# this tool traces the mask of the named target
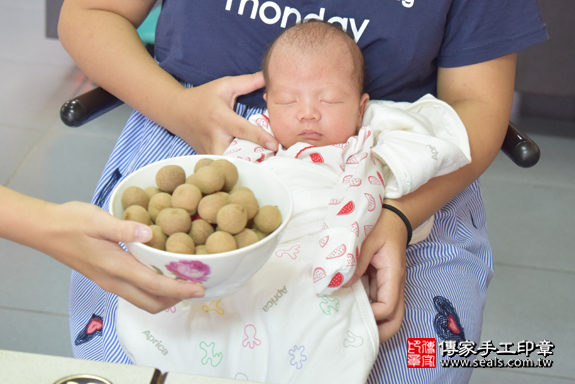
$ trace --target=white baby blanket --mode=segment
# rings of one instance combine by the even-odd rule
[[[416,189],[434,176],[450,172],[470,162],[466,131],[455,112],[446,104],[429,95],[414,103],[370,102],[364,118],[364,127],[346,143],[318,148],[302,142],[274,154],[252,143],[237,139],[226,151],[227,155],[258,161],[282,178],[293,194],[294,212],[281,242],[262,269],[235,295],[210,302],[186,301],[158,315],[151,315],[120,299],[117,314],[117,331],[121,345],[135,364],[156,367],[163,371],[190,373],[272,383],[365,383],[378,351],[377,329],[366,293],[360,281],[350,288],[339,288],[353,273],[361,243],[377,220],[384,197],[397,198]],[[253,122],[269,130],[266,118],[262,115],[252,118]],[[418,237],[418,241],[426,237],[432,225],[428,225]]]

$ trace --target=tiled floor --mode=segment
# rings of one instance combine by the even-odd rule
[[[494,253],[496,271],[488,292],[482,340],[490,340],[494,343],[551,340],[556,346],[552,358],[554,364],[552,369],[476,369],[470,382],[519,383],[565,383],[575,381],[575,368],[569,356],[575,349],[575,267],[573,226],[575,214],[575,124],[548,120],[522,119],[519,126],[531,133],[542,149],[542,159],[533,169],[520,169],[501,154],[481,179],[488,217],[488,225]],[[131,110],[123,106],[81,129],[66,128],[59,120],[58,111],[62,102],[90,86],[82,73],[78,70],[57,41],[44,39],[44,0],[11,1],[0,0],[0,183],[27,194],[55,202],[74,200],[89,201],[104,164]],[[67,319],[67,296],[70,270],[42,254],[0,239],[0,349],[71,356]]]

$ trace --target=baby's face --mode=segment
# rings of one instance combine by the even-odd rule
[[[273,51],[269,64],[269,83],[264,97],[267,103],[270,120],[270,126],[275,136],[282,145],[287,148],[298,142],[304,142],[316,146],[322,146],[343,143],[356,133],[361,124],[364,110],[369,95],[359,93],[357,77],[353,75],[353,62],[349,53],[336,50],[326,54],[299,54],[292,48],[282,47]]]

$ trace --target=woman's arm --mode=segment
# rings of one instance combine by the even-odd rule
[[[118,242],[148,241],[151,237],[151,231],[147,226],[135,222],[118,220],[103,210],[91,204],[76,202],[72,202],[59,205],[26,196],[0,185],[0,237],[25,245],[43,252],[94,281],[104,289],[120,296],[148,312],[156,313],[174,305],[182,299],[203,296],[204,289],[200,286],[159,275],[136,260],[119,246]]]
[[[256,142],[273,150],[278,147],[274,137],[253,126],[232,111],[237,97],[263,87],[265,81],[260,73],[256,74],[223,78],[188,90],[160,67],[145,49],[136,31],[154,5],[155,0],[66,0],[63,5],[58,28],[59,37],[64,47],[79,66],[93,81],[148,117],[183,139],[198,152],[221,154],[235,136]]]
[[[396,207],[406,215],[414,228],[421,224],[472,183],[488,168],[499,151],[505,136],[511,110],[514,88],[516,54],[473,65],[455,68],[440,68],[438,76],[438,97],[451,105],[459,115],[467,130],[471,149],[472,163],[450,174],[434,178],[415,191],[397,200],[384,201]],[[395,213],[384,209],[375,228],[363,244],[354,281],[360,277],[371,263],[370,271],[375,278],[371,291],[377,293],[371,298],[376,301],[372,305],[379,327],[381,340],[385,341],[398,331],[404,315],[405,253],[407,233],[404,224]]]
[[[513,101],[516,55],[513,54],[486,62],[458,68],[440,68],[438,75],[438,98],[450,104],[458,114],[466,127],[469,138],[472,162],[459,170],[450,174],[432,179],[424,186],[400,199],[390,202],[406,214],[414,228],[421,224],[472,183],[488,168],[500,150],[507,130]]]

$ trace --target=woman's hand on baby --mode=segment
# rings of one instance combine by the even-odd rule
[[[170,130],[179,136],[194,148],[196,152],[221,155],[235,137],[248,140],[259,144],[271,150],[277,150],[278,144],[276,139],[264,130],[250,123],[244,118],[234,113],[234,106],[238,96],[245,95],[263,87],[265,83],[263,73],[259,72],[254,74],[224,77],[194,88],[181,90],[174,94],[168,103],[168,108],[173,111],[173,116],[179,116]]]
[[[369,295],[372,302],[371,306],[378,326],[380,342],[385,342],[398,332],[403,321],[405,304],[404,296],[406,271],[406,251],[407,231],[404,223],[396,214],[384,209],[372,231],[363,243],[354,277],[345,286],[350,286],[366,272],[369,278]]]
[[[138,307],[152,313],[157,313],[174,305],[183,299],[192,297],[203,296],[204,289],[199,285],[175,280],[158,274],[137,261],[132,255],[121,248],[118,242],[145,242],[151,238],[151,231],[148,226],[136,222],[119,220],[98,207],[87,203],[72,202],[59,205],[50,205],[47,224],[49,227],[46,238],[39,249],[92,280],[105,290],[118,295]]]

